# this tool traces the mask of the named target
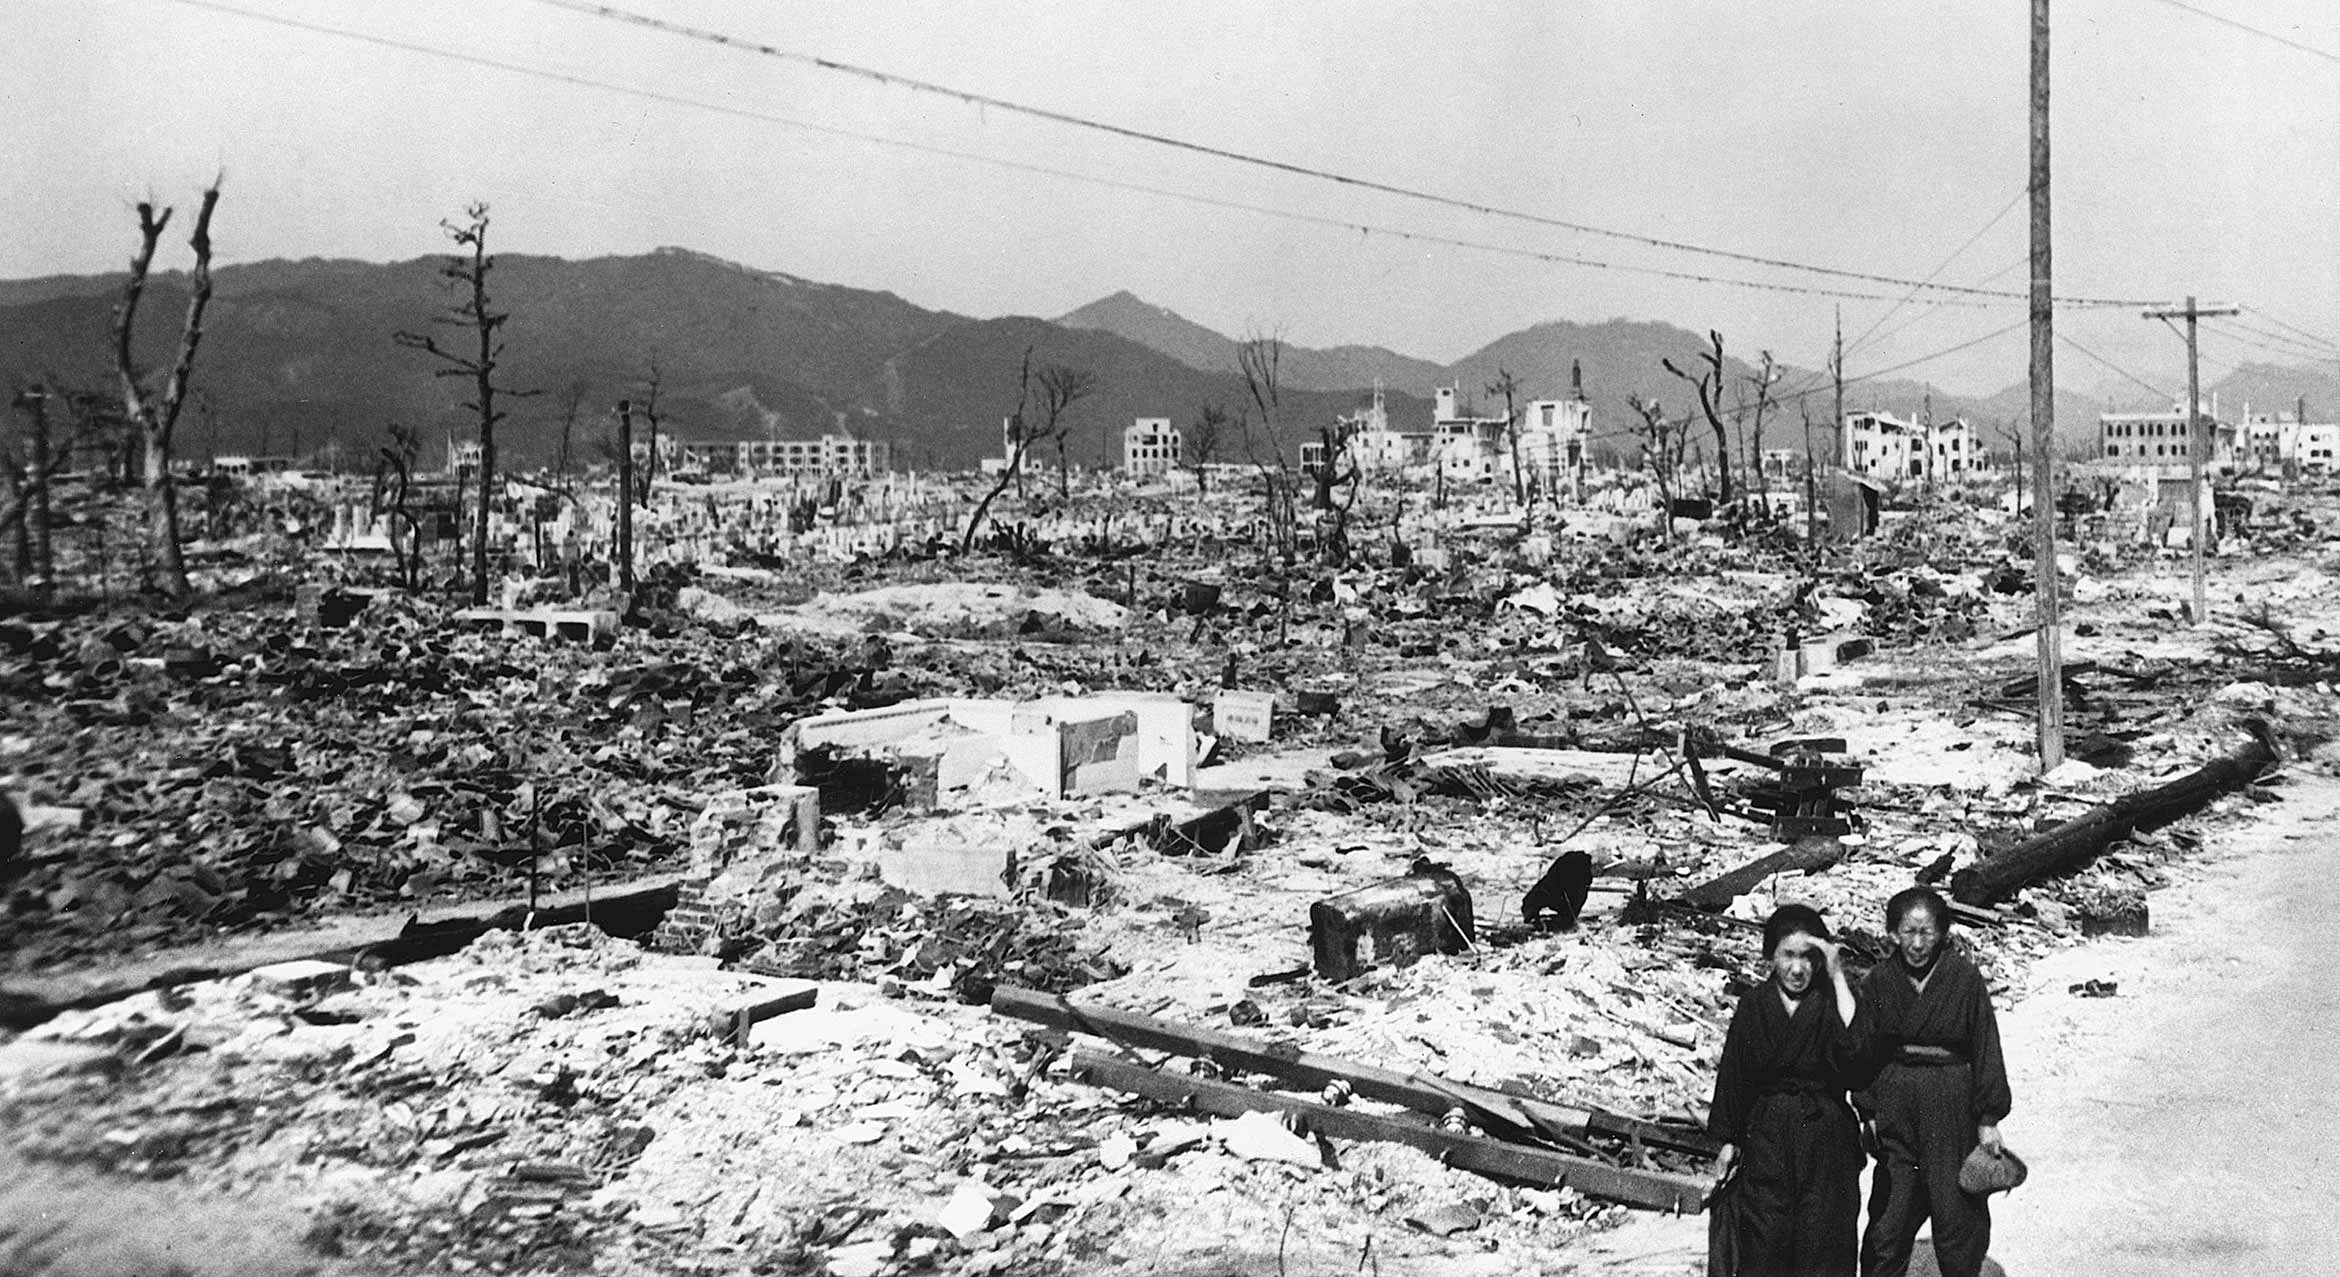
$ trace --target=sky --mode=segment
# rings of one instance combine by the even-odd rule
[[[2029,5],[2023,0],[1877,4],[1875,0],[1507,0],[1427,5],[1371,0],[1103,0],[805,3],[789,0],[415,0],[8,0],[0,24],[13,55],[1,85],[0,279],[119,269],[133,246],[138,199],[191,206],[215,173],[225,177],[214,233],[220,263],[319,256],[391,261],[444,251],[440,222],[477,200],[491,205],[491,249],[584,257],[674,246],[974,316],[1057,315],[1121,289],[1231,335],[1271,331],[1303,345],[1371,344],[1446,363],[1539,321],[1637,318],[1721,331],[1731,354],[1822,367],[1841,307],[1848,377],[1896,374],[1979,395],[2025,379],[2024,306],[1645,244],[1652,239],[1843,272],[2018,292],[2026,288]],[[2058,309],[2058,384],[2139,406],[2183,393],[2184,341],[2134,302],[2240,304],[2244,317],[2204,325],[2204,382],[2252,359],[2340,366],[2340,6],[2325,0],[2053,0],[2054,283],[2059,296],[2132,303]],[[1333,175],[1295,173],[1021,113],[1015,104]],[[891,82],[812,65],[812,56],[888,74]]]

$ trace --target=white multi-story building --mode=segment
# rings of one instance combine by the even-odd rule
[[[1183,456],[1182,436],[1168,418],[1138,418],[1124,432],[1124,471],[1132,475],[1165,475],[1176,469]]]
[[[1864,477],[1888,481],[1922,480],[1937,481],[1961,477],[1989,468],[1989,455],[1974,427],[1963,418],[1911,421],[1888,413],[1871,411],[1846,414],[1843,433],[1844,467]]]
[[[762,475],[866,475],[884,472],[891,467],[890,443],[826,433],[817,439],[755,440],[680,443],[674,454],[677,462],[715,474]]]
[[[2301,469],[2329,473],[2340,468],[2340,423],[2295,423],[2291,457]]]
[[[1925,425],[1925,476],[1937,480],[1959,478],[1990,469],[1990,456],[1974,427],[1962,417]]]
[[[1863,477],[1888,481],[1922,476],[1928,449],[1925,432],[1917,423],[1878,411],[1848,413],[1843,422],[1843,455],[1841,459],[1844,468]]]
[[[2099,418],[2101,455],[2104,460],[2179,472],[2190,468],[2189,429],[2187,409],[2182,401],[2161,412],[2103,413]],[[2196,401],[2210,445],[2204,464],[2214,472],[2230,473],[2237,467],[2238,424],[2218,419],[2215,397],[2205,409]]]
[[[2288,468],[2326,473],[2340,470],[2340,423],[2302,421],[2301,410],[2288,413],[2253,413],[2247,403],[2235,428],[2236,438],[2234,464],[2237,470],[2264,474]]]
[[[1440,472],[1449,483],[1480,483],[1509,478],[1511,470],[1506,437],[1509,423],[1507,418],[1466,415],[1458,404],[1459,385],[1436,387],[1434,416],[1435,448]]]
[[[1590,434],[1591,405],[1579,396],[1571,399],[1535,400],[1526,405],[1519,427],[1518,462],[1528,484],[1542,491],[1556,491],[1573,483],[1585,467]]]

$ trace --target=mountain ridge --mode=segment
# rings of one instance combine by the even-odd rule
[[[1119,428],[1138,416],[1191,423],[1208,402],[1236,412],[1250,405],[1229,338],[1122,290],[1051,321],[1033,316],[977,318],[924,307],[890,292],[837,285],[674,247],[573,260],[500,253],[491,283],[494,306],[509,313],[502,384],[542,393],[514,398],[500,438],[517,464],[542,464],[557,453],[569,402],[579,403],[572,456],[611,432],[617,398],[644,399],[655,360],[665,430],[682,438],[811,437],[837,428],[893,442],[898,464],[963,468],[998,450],[998,422],[1014,409],[1015,369],[1027,347],[1037,360],[1088,367],[1099,391],[1073,411],[1080,437],[1068,456],[1084,463],[1115,454]],[[392,343],[392,332],[427,329],[455,300],[437,255],[383,263],[328,257],[266,259],[220,267],[195,381],[198,398],[181,424],[181,453],[315,450],[323,442],[367,456],[392,422],[417,428],[428,442],[467,436],[473,423],[432,360]],[[1392,422],[1427,428],[1434,387],[1456,384],[1467,411],[1499,411],[1491,385],[1508,370],[1525,400],[1563,396],[1581,366],[1598,448],[1630,457],[1641,425],[1629,399],[1656,400],[1672,417],[1696,411],[1690,387],[1664,372],[1661,358],[1692,367],[1706,338],[1669,322],[1617,318],[1596,323],[1554,319],[1504,335],[1447,366],[1365,345],[1285,349],[1283,447],[1288,457],[1335,417],[1369,403],[1378,380]],[[112,385],[110,317],[121,273],[0,281],[0,378],[103,389]],[[2340,378],[2281,365],[2244,365],[2214,389],[2263,409],[2289,408],[2299,395],[2340,408]],[[1826,449],[1831,386],[1813,371],[1783,366],[1777,392],[1808,391],[1767,413],[1764,446],[1801,448],[1804,411],[1815,408],[1814,446]],[[135,350],[148,369],[166,361],[186,299],[186,276],[159,272],[151,279]],[[1968,415],[1994,445],[2029,406],[2021,383],[1987,396],[1930,395],[1935,416]],[[1884,378],[1848,386],[1846,405],[1918,416],[1929,399],[1924,383]],[[2083,394],[2058,393],[2058,438],[2067,452],[2093,439],[2096,403]],[[1750,343],[1728,345],[1726,406],[1751,393]],[[1274,451],[1264,432],[1230,444],[1225,461]]]

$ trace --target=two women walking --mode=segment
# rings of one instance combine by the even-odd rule
[[[1899,892],[1887,904],[1886,919],[1895,951],[1853,990],[1825,920],[1808,906],[1784,905],[1765,924],[1764,947],[1770,978],[1743,997],[1728,1030],[1710,1114],[1709,1132],[1724,1143],[1716,1167],[1732,1200],[1725,1273],[1899,1276],[1908,1270],[1917,1230],[1931,1218],[1936,1256],[1944,1277],[1975,1277],[1982,1269],[1990,1232],[1987,1199],[1960,1187],[1960,1169],[1974,1149],[2002,1152],[1997,1125],[2010,1109],[2010,1097],[1988,987],[1971,962],[1948,946],[1949,907],[1938,893],[1922,887]],[[1867,1226],[1857,1237],[1863,1118],[1873,1124],[1874,1175]]]

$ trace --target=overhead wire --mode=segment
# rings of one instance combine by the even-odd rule
[[[2002,208],[1941,261],[1925,278],[1927,283],[1934,281],[1971,247],[2000,223],[2026,197],[2027,190],[2020,187]],[[1858,351],[1866,340],[1905,306],[1921,290],[1912,287],[1902,298],[1884,312],[1845,347],[1847,354]]]
[[[249,10],[211,0],[169,0],[177,4],[309,32],[585,88],[598,89],[739,118],[987,166],[1361,234],[1471,250],[1533,261],[1760,291],[1861,301],[1890,301],[1891,294],[1719,276],[1520,247],[1284,209],[890,137],[634,86],[396,38]],[[1986,307],[1995,303],[1981,298],[1949,297],[1929,303],[1944,306]]]
[[[2174,394],[2149,382],[2084,345],[2064,332],[2057,332],[2054,337],[2095,362],[2159,397],[2170,399],[2177,398]]]
[[[2198,7],[2180,0],[2156,0],[2156,2],[2285,46],[2292,49],[2340,65],[2340,54],[2301,42]]]
[[[628,24],[725,48],[855,77],[896,88],[937,95],[973,105],[1245,165],[1417,201],[1483,216],[1506,219],[1650,247],[1838,278],[2007,301],[2028,299],[2026,294],[1935,283],[1884,274],[1831,267],[1630,232],[1455,197],[1136,128],[797,51],[587,0],[532,0],[539,4],[607,21]],[[2075,307],[2151,305],[2149,301],[2084,297],[2056,298],[2057,304]]]
[[[2255,336],[2281,347],[2296,351],[2307,357],[2323,360],[2340,359],[2340,348],[2313,342],[2245,322],[2241,318],[2229,316],[2222,319],[2226,326]]]
[[[2253,307],[2249,309],[2248,313],[2274,324],[2278,327],[2320,345],[2340,352],[2340,343],[2298,327],[2285,321],[2265,309]]]
[[[2295,359],[2303,357],[2303,353],[2293,344],[2272,344],[2260,335],[2226,324],[2223,319],[2206,316],[2199,321],[2202,328],[2221,338],[2234,344],[2274,358]]]

